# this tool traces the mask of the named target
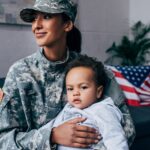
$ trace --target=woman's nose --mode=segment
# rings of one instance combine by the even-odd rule
[[[37,15],[35,19],[32,24],[33,28],[38,29],[42,28],[42,19],[40,15]]]

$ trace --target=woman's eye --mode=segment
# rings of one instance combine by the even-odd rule
[[[32,20],[34,23],[35,19],[36,21],[38,17],[37,14],[33,14],[32,16]]]
[[[44,17],[44,19],[51,19],[52,17],[52,15],[50,14],[45,14]]]

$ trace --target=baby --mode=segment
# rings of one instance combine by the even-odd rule
[[[121,123],[123,120],[122,114],[118,108],[114,105],[113,101],[110,97],[104,98],[103,91],[105,87],[106,81],[105,69],[102,63],[93,58],[83,55],[72,62],[69,66],[66,73],[65,84],[66,82],[67,100],[68,102],[62,111],[57,117],[54,123],[54,127],[55,127],[69,120],[78,117],[82,117],[87,119],[80,124],[92,127],[96,129],[102,136],[102,140],[97,144],[91,145],[85,150],[129,150],[127,142],[124,131],[121,125]],[[82,148],[78,148],[66,147],[62,145],[58,145],[57,150],[82,150]]]

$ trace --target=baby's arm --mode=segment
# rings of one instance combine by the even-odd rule
[[[126,137],[123,129],[120,122],[121,122],[122,116],[122,115],[118,108],[112,104],[103,104],[99,106],[99,111],[96,115],[96,118],[95,118],[98,123],[100,130],[101,133],[103,138],[104,143],[107,148],[107,150],[129,150]]]

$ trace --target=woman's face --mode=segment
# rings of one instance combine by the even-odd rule
[[[68,23],[64,23],[62,19],[62,15],[60,14],[55,14],[39,13],[40,12],[36,13],[35,18],[32,23],[32,31],[35,37],[37,44],[42,47],[51,47],[62,42],[66,42],[66,34],[69,30],[69,25]]]

